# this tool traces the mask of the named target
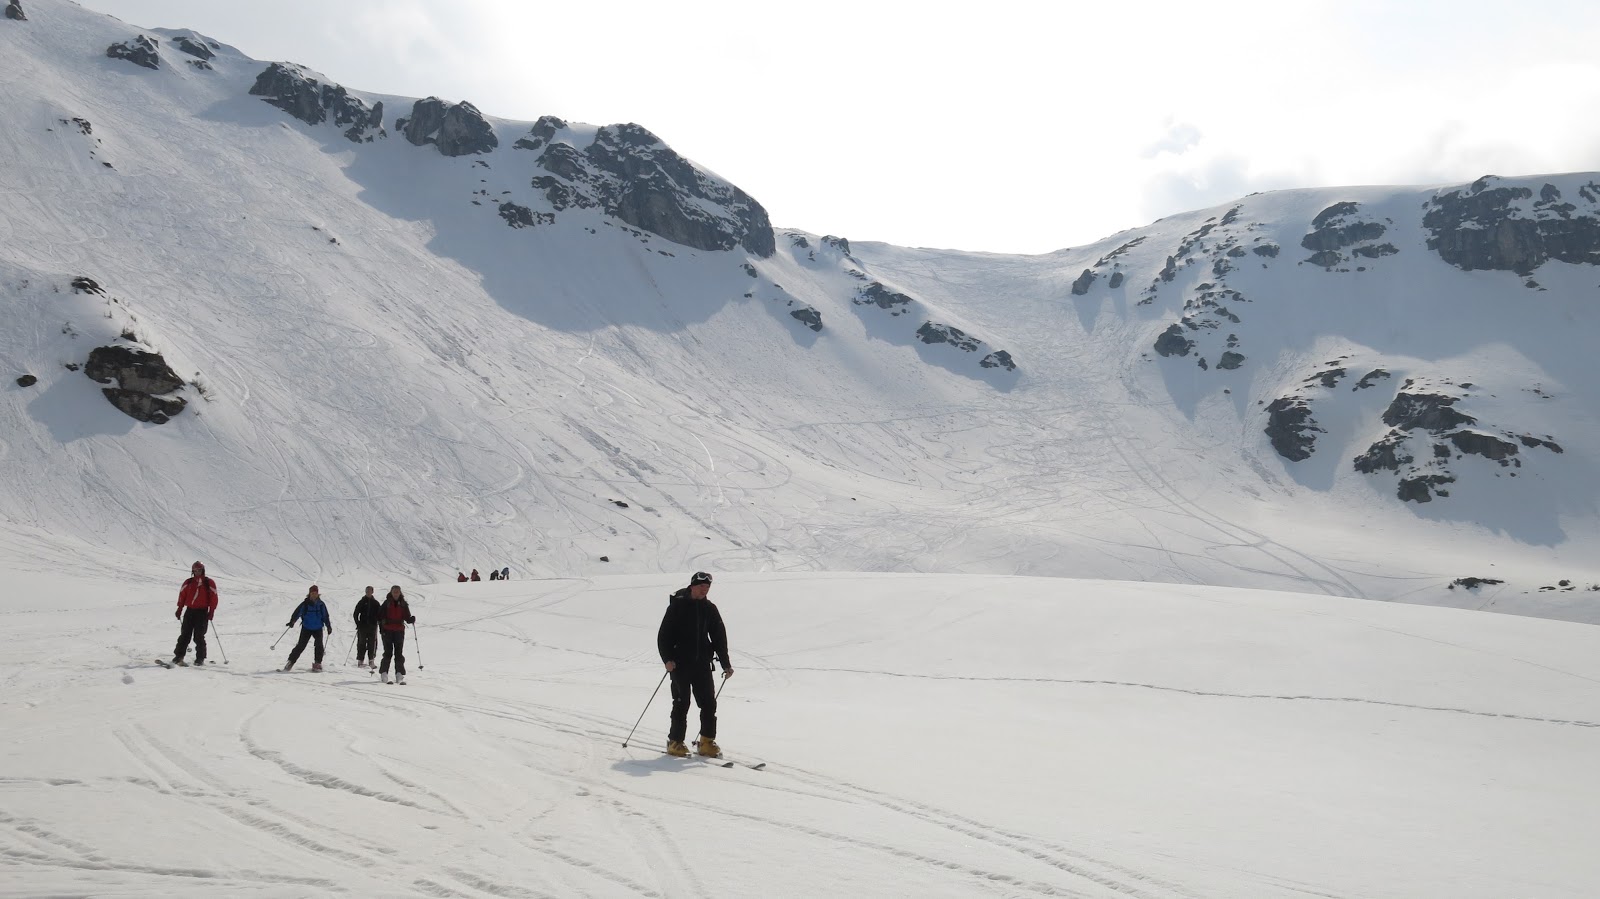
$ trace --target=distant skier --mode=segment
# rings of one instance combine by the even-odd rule
[[[500,579],[499,571],[495,569],[491,569],[489,577],[489,581],[496,581]]]
[[[356,635],[356,658],[358,667],[365,663],[369,669],[376,669],[376,650],[380,608],[380,604],[374,595],[374,587],[367,586],[363,597],[357,603],[353,613]]]
[[[180,589],[175,615],[181,622],[180,634],[174,649],[173,664],[186,667],[185,657],[192,638],[195,645],[196,664],[203,664],[207,653],[206,634],[218,603],[218,591],[214,581],[205,575],[205,566],[197,560],[191,567],[191,577],[186,580]]]
[[[712,672],[713,659],[720,662],[724,679],[732,676],[726,631],[718,607],[707,598],[713,575],[702,571],[692,575],[689,585],[672,594],[658,633],[658,651],[671,678],[672,705],[667,753],[683,758],[689,754],[685,742],[688,709],[691,697],[700,710],[700,731],[696,750],[701,756],[720,757],[721,749],[715,741],[717,726],[715,685]]]
[[[296,644],[289,656],[283,671],[291,671],[309,641],[315,640],[313,672],[321,672],[324,653],[323,631],[332,636],[331,616],[326,605],[320,597],[318,586],[312,584],[306,597],[295,610],[287,627],[292,627],[297,620],[301,623],[302,631]]]
[[[395,683],[405,684],[405,664],[403,652],[405,635],[405,624],[416,623],[400,587],[393,584],[380,609],[379,617],[384,653],[378,669],[384,683],[390,683],[389,672],[392,657],[396,676]]]
[[[504,581],[509,579],[509,567],[502,567],[500,574],[500,580]]]
[[[457,582],[468,582],[468,578],[466,574],[458,571]]]
[[[470,581],[482,581],[478,570],[474,568],[471,572]]]

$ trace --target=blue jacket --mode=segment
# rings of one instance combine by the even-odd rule
[[[314,600],[308,598],[299,605],[291,618],[290,625],[292,626],[296,620],[300,620],[303,628],[307,630],[318,631],[326,627],[331,631],[329,611],[323,600],[319,598]]]

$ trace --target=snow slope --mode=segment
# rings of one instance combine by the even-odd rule
[[[1594,324],[1593,266],[1548,262],[1535,273],[1542,291],[1510,272],[1457,270],[1427,250],[1419,219],[1433,188],[1295,191],[1243,199],[1236,223],[1190,239],[1233,207],[1177,216],[1091,246],[1026,258],[845,243],[778,229],[775,255],[689,249],[586,208],[557,210],[553,224],[508,228],[498,203],[549,212],[534,154],[513,146],[530,124],[490,119],[498,150],[451,158],[397,136],[352,144],[335,124],[306,125],[247,93],[265,65],[221,44],[205,69],[172,48],[179,31],[142,31],[60,0],[34,0],[27,22],[0,22],[0,154],[0,284],[6,311],[0,354],[32,387],[5,385],[0,419],[0,548],[22,563],[39,537],[184,565],[197,555],[234,576],[325,581],[370,570],[428,582],[474,567],[563,576],[731,571],[891,571],[1063,576],[1292,590],[1597,620],[1596,395],[1583,367]],[[1566,450],[1523,449],[1514,470],[1471,454],[1454,461],[1451,493],[1424,506],[1396,499],[1396,473],[1357,474],[1349,462],[1386,432],[1378,418],[1403,381],[1475,386],[1461,405],[1497,433],[1547,436]],[[139,424],[110,406],[80,367],[103,344],[159,351],[185,381],[188,408],[166,425]],[[1281,458],[1264,432],[1267,408],[1333,361],[1393,373],[1379,390],[1314,396],[1319,445],[1308,461]],[[1299,245],[1319,211],[1347,199],[1387,225],[1398,252],[1344,272],[1304,264]],[[1155,340],[1198,308],[1221,234],[1283,250],[1229,274],[1239,324],[1200,332],[1194,355],[1160,357]],[[162,39],[159,70],[105,57],[105,47],[144,32]],[[925,322],[981,342],[980,353],[916,337]],[[395,122],[410,100],[350,89]],[[1231,331],[1247,361],[1235,371],[1215,368]],[[870,283],[908,298],[886,309],[862,297]],[[1010,353],[1016,372],[978,364],[994,350]],[[1448,587],[1464,575],[1504,581],[1472,591]],[[1570,197],[1587,175],[1548,178]],[[1071,286],[1092,267],[1099,279],[1081,296]],[[820,332],[792,316],[803,308],[820,316]],[[105,293],[74,293],[84,275]],[[1178,249],[1174,279],[1159,276]]]
[[[720,769],[663,757],[666,699],[657,696],[628,747],[621,745],[661,675],[652,640],[666,594],[682,580],[649,575],[410,586],[418,623],[407,686],[384,686],[344,662],[357,579],[321,584],[337,623],[328,672],[278,673],[290,641],[270,650],[303,586],[219,579],[223,600],[217,620],[229,664],[167,671],[150,664],[177,632],[166,612],[181,573],[91,557],[82,572],[8,578],[9,624],[1,633],[0,860],[4,895],[780,896],[1377,897],[1589,897],[1600,872],[1592,846],[1600,715],[1600,630],[1566,622],[1271,592],[1051,579],[940,575],[728,574],[711,591],[729,625],[735,674],[723,691],[720,739],[729,757],[769,767]]]

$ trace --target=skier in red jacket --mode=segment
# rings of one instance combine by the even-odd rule
[[[173,664],[183,666],[187,664],[184,660],[192,637],[195,645],[197,664],[204,664],[207,650],[205,635],[218,603],[218,591],[214,581],[205,575],[205,566],[197,560],[191,568],[192,575],[181,587],[175,615],[181,622],[181,631],[174,651]]]
[[[392,658],[394,664],[397,684],[405,684],[405,662],[403,653],[406,623],[415,623],[415,619],[400,587],[394,584],[380,607],[378,616],[382,645],[384,650],[379,669],[383,683],[390,684],[389,673]]]

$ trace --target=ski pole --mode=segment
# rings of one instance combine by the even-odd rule
[[[413,637],[417,652],[418,666],[418,670],[422,670],[426,667],[422,663],[420,648],[420,639],[414,623],[412,625]]]
[[[714,696],[714,703],[720,698],[720,692],[725,685],[728,679],[726,672],[723,676],[721,683],[719,683],[717,690]]]
[[[225,665],[229,664],[224,647],[220,638],[220,632],[212,626],[211,631],[212,636],[217,640],[218,648],[222,655]]]
[[[287,626],[284,632],[280,636],[268,649],[275,649],[278,644],[294,625]]]
[[[350,647],[347,651],[346,665],[348,665],[353,654],[353,650],[355,643],[355,639],[353,636],[350,643]]]
[[[664,672],[661,680],[655,689],[640,716],[621,745],[626,748],[631,737],[636,730],[655,697],[659,692],[661,685],[665,683],[669,672]]]

